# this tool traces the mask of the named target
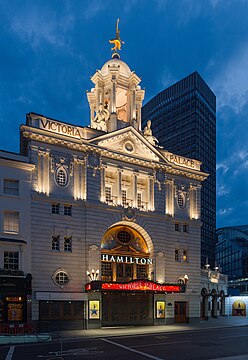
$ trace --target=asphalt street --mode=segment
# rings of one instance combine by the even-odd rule
[[[110,337],[84,338],[76,340],[70,339],[37,344],[2,346],[0,349],[0,360],[31,360],[35,359],[58,360],[94,359],[101,360],[105,359],[120,360],[132,359],[181,360],[240,360],[248,360],[248,326],[236,327],[230,328],[204,329],[182,332],[169,332],[139,335],[130,335]]]

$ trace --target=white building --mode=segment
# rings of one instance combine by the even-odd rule
[[[27,115],[26,125],[21,126],[21,143],[22,153],[27,156],[35,167],[32,178],[31,214],[32,261],[33,290],[32,311],[33,320],[50,323],[55,326],[66,323],[82,328],[87,321],[89,327],[98,327],[103,325],[144,324],[160,324],[199,320],[201,295],[200,252],[200,194],[201,182],[208,176],[200,171],[200,161],[176,156],[159,147],[148,123],[143,133],[141,129],[141,109],[144,92],[139,85],[141,79],[114,53],[112,59],[108,61],[91,77],[95,87],[87,94],[91,112],[91,122],[89,127],[74,126],[33,113]]]
[[[2,259],[4,252],[18,252],[19,270],[32,274],[32,319],[48,329],[65,327],[90,328],[114,325],[139,324],[156,325],[177,322],[199,321],[201,315],[202,291],[204,280],[200,270],[200,235],[201,183],[208,176],[201,171],[199,161],[178,156],[163,149],[152,135],[151,122],[141,132],[141,109],[144,93],[139,84],[141,80],[120,57],[118,53],[114,53],[111,60],[107,61],[92,77],[94,87],[87,94],[90,110],[90,126],[84,127],[68,124],[33,113],[27,114],[26,125],[21,126],[21,155],[15,155],[16,159],[6,160],[8,169],[1,181],[5,190],[9,180],[11,187],[17,188],[16,181],[22,184],[21,193],[3,195],[9,197],[1,209],[1,231],[4,238],[15,240],[0,248]],[[7,234],[3,225],[5,214],[12,212],[21,226],[14,234]]]
[[[30,317],[30,310],[29,301],[31,298],[31,260],[30,211],[30,200],[32,172],[35,166],[29,163],[29,158],[18,154],[2,151],[0,151],[0,251],[0,324],[9,322],[20,323],[26,322]]]

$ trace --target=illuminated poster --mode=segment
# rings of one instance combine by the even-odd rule
[[[165,302],[163,301],[157,301],[156,304],[156,318],[159,319],[164,319],[165,317]]]
[[[100,317],[100,312],[99,310],[100,304],[99,300],[89,300],[89,319],[99,319]]]
[[[8,321],[23,321],[23,304],[13,303],[9,303],[8,306]]]
[[[246,305],[243,300],[238,300],[234,302],[232,306],[232,315],[235,316],[246,316]]]

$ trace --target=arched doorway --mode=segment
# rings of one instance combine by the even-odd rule
[[[107,230],[101,242],[101,277],[103,281],[110,281],[125,282],[137,279],[149,279],[151,270],[149,268],[152,264],[148,247],[144,238],[136,229],[126,225],[116,225]]]
[[[137,280],[151,279],[152,267],[153,267],[151,255],[146,241],[142,233],[128,224],[117,224],[108,229],[104,235],[101,242],[101,280],[107,282],[126,283]],[[107,291],[102,293],[102,326],[127,325],[153,325],[153,293],[130,291]]]

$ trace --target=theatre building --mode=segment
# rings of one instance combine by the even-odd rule
[[[201,184],[208,175],[201,171],[199,161],[172,154],[160,146],[152,133],[152,125],[149,120],[143,132],[141,128],[141,107],[145,92],[139,85],[141,80],[120,57],[115,51],[112,57],[92,76],[93,88],[87,94],[90,110],[90,125],[86,127],[77,126],[34,113],[27,114],[26,124],[21,126],[21,152],[33,165],[31,191],[31,225],[32,319],[41,325],[53,327],[92,328],[115,325],[154,325],[196,321],[200,319],[201,287],[200,256],[200,234]]]

